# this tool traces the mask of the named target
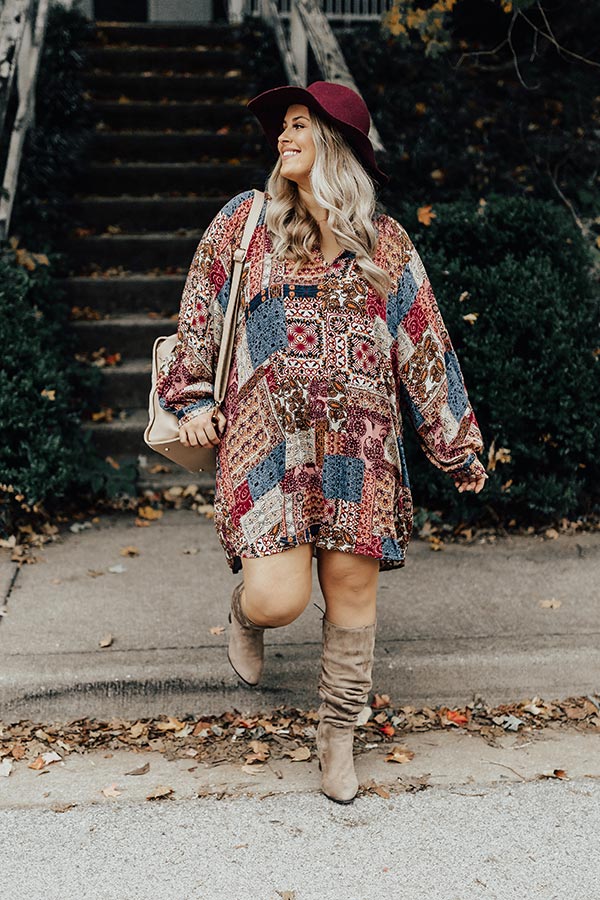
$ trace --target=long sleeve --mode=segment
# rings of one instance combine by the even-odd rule
[[[157,376],[157,391],[160,405],[166,410],[175,414],[181,426],[214,406],[214,381],[233,267],[233,251],[240,241],[246,218],[252,205],[253,191],[246,191],[237,195],[221,208],[205,230],[195,251],[183,289],[178,320],[177,342],[172,352],[164,362]]]
[[[399,278],[395,290],[388,299],[388,325],[396,343],[398,371],[398,391],[400,406],[407,414],[417,433],[421,447],[431,463],[460,481],[468,481],[481,475],[488,477],[476,454],[484,448],[481,432],[469,400],[461,368],[422,261],[404,228],[395,219]]]

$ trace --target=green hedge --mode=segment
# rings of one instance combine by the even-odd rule
[[[436,215],[428,226],[419,223],[415,206],[405,204],[388,210],[404,225],[421,255],[460,361],[467,387],[486,444],[482,457],[487,466],[490,445],[509,449],[510,461],[497,463],[481,495],[458,494],[448,478],[429,464],[418,447],[411,427],[407,427],[409,470],[417,504],[450,509],[455,516],[470,516],[484,501],[499,515],[525,518],[568,515],[590,512],[599,501],[600,469],[600,374],[599,287],[590,278],[590,253],[566,210],[551,203],[490,195],[485,206],[475,202],[440,203],[432,207]],[[478,314],[473,325],[463,318],[470,313]]]
[[[51,515],[59,510],[106,494],[112,496],[124,487],[129,487],[132,473],[124,470],[116,471],[98,456],[91,444],[90,433],[81,428],[82,416],[97,405],[101,376],[100,370],[75,360],[76,345],[73,330],[69,326],[70,310],[52,273],[53,259],[49,258],[47,265],[37,260],[32,271],[17,262],[13,251],[5,247],[0,253],[0,341],[4,352],[0,372],[0,420],[2,427],[0,446],[0,531],[5,538],[21,523],[30,520],[30,512]]]
[[[89,506],[94,500],[136,490],[134,466],[114,470],[93,448],[90,433],[81,428],[84,417],[99,406],[101,370],[79,362],[73,357],[79,348],[70,319],[70,309],[58,279],[68,269],[65,255],[57,252],[58,240],[70,227],[63,204],[69,196],[74,178],[82,165],[92,132],[89,109],[83,98],[79,74],[85,62],[80,47],[90,25],[81,14],[58,5],[50,8],[36,97],[36,123],[26,138],[9,240],[0,246],[0,338],[3,356],[0,372],[0,422],[3,430],[0,445],[0,532],[5,538],[21,525],[67,509]]]

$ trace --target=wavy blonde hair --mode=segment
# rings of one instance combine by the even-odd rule
[[[310,118],[315,149],[315,159],[309,175],[312,192],[317,203],[328,211],[328,224],[343,250],[352,251],[365,279],[385,299],[393,283],[391,275],[373,261],[378,235],[371,218],[384,211],[376,197],[374,181],[354,153],[351,147],[339,130],[318,116],[316,112],[310,109]],[[311,250],[315,242],[321,238],[319,225],[302,200],[296,183],[281,175],[281,156],[277,161],[266,181],[265,189],[271,197],[265,216],[265,224],[271,235],[274,255],[279,259],[287,258],[296,261],[291,273],[296,274],[302,264],[312,262]]]

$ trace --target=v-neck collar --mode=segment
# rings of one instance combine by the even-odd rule
[[[320,241],[318,239],[317,242],[313,245],[312,254],[316,259],[319,262],[326,268],[331,268],[344,258],[351,256],[355,256],[354,252],[344,248],[330,263],[323,256],[320,245]]]

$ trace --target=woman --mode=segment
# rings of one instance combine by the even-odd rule
[[[287,85],[261,93],[248,103],[279,157],[266,183],[264,206],[248,248],[229,380],[216,431],[211,422],[213,380],[227,302],[233,249],[238,245],[254,192],[238,193],[216,214],[197,247],[182,295],[177,346],[159,378],[161,404],[178,415],[182,444],[218,446],[214,521],[232,573],[243,570],[243,581],[233,590],[228,655],[232,667],[247,684],[257,685],[263,670],[263,629],[285,626],[299,616],[310,600],[313,554],[326,605],[319,690],[321,701],[316,740],[324,793],[335,802],[350,803],[359,789],[353,762],[353,726],[371,691],[378,571],[402,567],[412,527],[412,501],[403,448],[401,409],[408,416],[431,463],[450,474],[459,490],[481,491],[487,476],[476,454],[484,445],[455,354],[420,257],[400,222],[376,209],[375,189],[389,179],[377,166],[369,137],[370,115],[361,97],[349,87],[316,81],[306,89]]]

